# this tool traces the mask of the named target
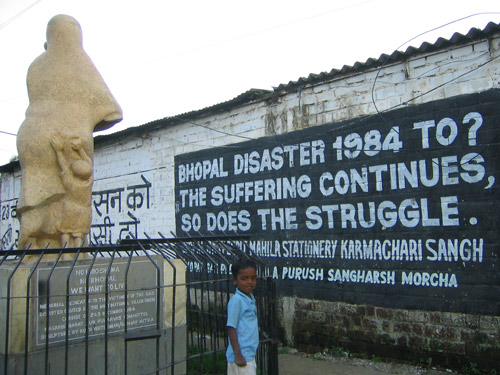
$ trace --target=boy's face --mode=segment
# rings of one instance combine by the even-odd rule
[[[246,267],[248,268],[241,269],[237,275],[237,277],[232,279],[235,284],[239,290],[248,296],[253,292],[256,287],[257,281],[256,270],[252,267]]]

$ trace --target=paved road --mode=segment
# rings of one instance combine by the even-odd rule
[[[279,361],[280,375],[459,375],[458,373],[449,371],[444,372],[436,370],[398,364],[390,363],[375,362],[366,360],[346,358],[334,358],[316,359],[311,356],[306,356],[299,353],[293,354],[279,354]]]

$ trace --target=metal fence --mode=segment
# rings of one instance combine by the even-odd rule
[[[255,256],[240,238],[162,239],[127,240],[118,245],[67,249],[47,249],[20,251],[4,251],[0,253],[0,374],[169,374],[226,374],[225,350],[227,346],[226,321],[226,305],[234,289],[230,273],[230,264],[240,257],[251,257],[258,266],[259,281],[255,294],[258,306],[260,335],[261,339],[257,359],[259,375],[278,375],[274,284],[261,260]]]

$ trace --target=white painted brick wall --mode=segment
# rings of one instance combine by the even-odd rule
[[[105,143],[97,143],[95,151],[95,175],[94,192],[117,189],[121,189],[121,210],[116,206],[106,212],[104,204],[99,207],[101,215],[93,208],[93,225],[100,225],[109,219],[112,242],[124,235],[127,223],[137,219],[137,235],[143,237],[145,232],[154,237],[160,232],[168,236],[175,230],[174,173],[174,155],[242,142],[249,139],[278,134],[331,122],[343,121],[360,116],[377,114],[372,99],[372,89],[375,77],[377,78],[373,94],[379,112],[407,103],[413,105],[499,87],[500,75],[500,58],[479,68],[493,57],[499,56],[500,38],[493,38],[490,43],[484,41],[410,59],[404,63],[390,64],[379,70],[373,70],[302,88],[300,94],[296,90],[281,96],[277,103],[258,102],[231,109],[227,112],[220,113],[151,132],[138,137],[116,135]],[[19,194],[20,176],[19,172],[2,174],[1,197],[3,211],[14,204]],[[1,221],[0,229],[2,236],[6,236],[2,248],[8,248],[12,245],[19,227],[17,220],[10,218]],[[132,186],[144,184],[142,175],[150,184],[148,202],[145,188],[136,190],[142,199],[142,207],[130,205]],[[207,128],[212,128],[232,135],[223,134]],[[128,228],[135,232],[135,226],[128,224]],[[11,229],[11,240],[6,234]],[[93,200],[99,203],[99,196]]]

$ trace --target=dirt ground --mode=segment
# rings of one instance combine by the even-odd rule
[[[287,352],[289,353],[279,355],[279,365],[280,375],[461,375],[457,373],[450,370],[442,371],[434,369],[428,369],[420,367],[393,363],[387,363],[362,359],[342,357],[331,357],[323,355],[307,355],[292,351]]]

